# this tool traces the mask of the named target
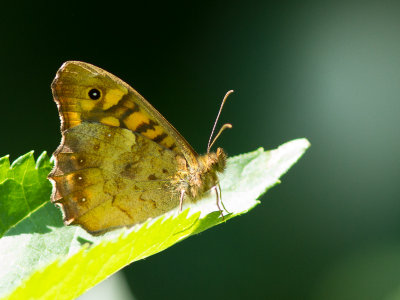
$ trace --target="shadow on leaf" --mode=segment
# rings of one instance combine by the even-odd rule
[[[6,231],[5,236],[9,236],[22,234],[33,233],[38,233],[42,234],[51,232],[53,229],[51,228],[59,228],[64,226],[60,210],[51,203],[47,202],[46,204],[38,209],[30,215],[13,227],[7,232]]]

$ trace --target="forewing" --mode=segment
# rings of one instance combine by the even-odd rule
[[[70,61],[63,64],[59,70],[52,84],[52,88],[54,99],[58,106],[60,114],[62,131],[76,126],[85,121],[97,122],[111,126],[125,128],[138,133],[173,151],[184,155],[190,165],[196,164],[196,153],[187,142],[168,121],[137,92],[127,84],[115,76],[99,68],[87,63],[75,61]],[[90,98],[89,93],[92,89],[100,90],[100,97],[95,100]]]

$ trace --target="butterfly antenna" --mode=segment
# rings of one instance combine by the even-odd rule
[[[226,124],[224,124],[221,128],[211,144],[210,145],[208,149],[208,154],[209,152],[209,151],[215,142],[221,134],[225,129],[229,129],[232,128],[232,125],[228,123]]]
[[[215,129],[219,119],[222,109],[229,95],[234,92],[233,90],[229,90],[225,95],[222,102],[216,119],[208,142],[207,149],[207,153],[211,152],[210,151],[210,149],[218,137],[219,137],[223,130],[224,130],[227,128],[232,128],[232,125],[230,124],[224,124],[217,135],[212,142],[212,138],[214,134]]]

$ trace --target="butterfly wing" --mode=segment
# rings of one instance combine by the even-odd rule
[[[176,172],[175,154],[171,151],[145,137],[126,129],[112,127],[98,123],[80,122],[82,123],[64,131],[62,143],[55,152],[55,166],[49,176],[53,183],[52,201],[61,206],[64,213],[64,220],[66,224],[79,224],[90,232],[102,232],[108,229],[139,223],[151,217],[155,217],[172,209],[178,205],[179,199],[168,187],[168,177]]]
[[[189,144],[166,119],[137,92],[127,84],[115,76],[97,67],[87,63],[75,61],[68,61],[60,68],[52,84],[53,95],[60,113],[62,131],[76,126],[85,121],[97,122],[111,126],[125,128],[142,135],[160,145],[184,156],[189,165],[195,167],[197,163],[197,154]],[[90,94],[92,90],[100,92],[91,98]]]

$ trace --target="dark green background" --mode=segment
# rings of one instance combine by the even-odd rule
[[[232,122],[233,129],[224,133],[218,143],[231,156],[263,146],[268,149],[294,138],[307,137],[313,145],[303,159],[283,178],[282,183],[262,198],[263,204],[250,213],[210,230],[125,269],[132,291],[138,299],[396,299],[400,294],[400,201],[399,192],[400,38],[400,4],[394,1],[315,1],[173,2],[91,2],[71,1],[2,3],[0,23],[0,82],[1,88],[0,155],[11,154],[12,160],[30,150],[53,152],[60,140],[58,113],[50,93],[50,84],[59,66],[66,60],[82,60],[104,68],[131,84],[167,118],[199,152],[204,152],[220,101],[227,90],[235,89],[223,112],[222,122]]]

